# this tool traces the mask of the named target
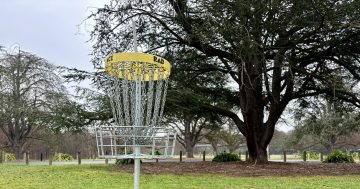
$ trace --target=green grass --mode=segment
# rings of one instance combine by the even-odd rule
[[[64,189],[109,189],[123,189],[128,189],[133,187],[133,178],[132,174],[116,172],[111,171],[108,165],[55,165],[51,166],[43,165],[0,165],[0,188],[23,189],[31,188],[36,189],[45,189],[49,188]],[[336,176],[326,177],[322,176],[306,177],[231,177],[211,175],[186,175],[182,176],[166,175],[141,175],[141,188],[146,189],[216,189],[225,188],[229,189],[246,188],[315,188],[359,188],[360,180],[360,176]]]

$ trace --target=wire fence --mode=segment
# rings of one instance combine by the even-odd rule
[[[283,151],[280,155],[279,153],[274,154],[268,153],[268,161],[287,162],[323,162],[329,154],[313,151],[304,151],[300,153],[288,153],[287,151]],[[13,154],[0,151],[0,164],[5,163],[15,163],[32,164],[30,163],[39,164],[47,164],[52,165],[54,161],[54,153],[48,153],[46,158],[40,155],[35,155],[29,151],[24,153],[23,158],[18,160],[14,159]],[[190,162],[211,161],[215,157],[214,152],[210,151],[203,151],[199,153],[194,154],[194,158],[187,158],[185,153],[182,151],[178,151],[180,152],[172,156],[172,160],[164,160],[169,162]],[[75,158],[67,162],[57,162],[57,164],[82,164],[82,156],[80,151],[76,153],[76,158]],[[94,163],[99,164],[103,163],[105,164],[109,164],[109,162],[114,162],[115,159],[85,159],[85,164]],[[237,153],[241,161],[249,161],[249,155],[248,151],[243,151],[238,153]],[[352,156],[355,161],[356,162],[360,163],[360,152],[348,152],[348,154]],[[162,160],[156,159],[147,161],[161,162]],[[33,158],[35,157],[41,157],[39,158]]]

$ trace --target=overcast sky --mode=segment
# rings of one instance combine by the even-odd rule
[[[89,15],[93,7],[100,7],[109,0],[2,0],[0,8],[0,46],[5,46],[6,49],[13,49],[18,44],[22,50],[34,53],[56,65],[59,65],[92,71],[92,65],[88,54],[92,51],[90,43],[86,42],[89,38],[87,31],[91,28],[86,28],[87,24],[82,24],[83,20]]]

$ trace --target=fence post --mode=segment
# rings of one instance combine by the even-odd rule
[[[3,154],[4,152],[0,150],[0,164],[4,163],[3,162]]]
[[[206,153],[207,152],[203,151],[203,159],[204,163],[206,160],[205,159]]]
[[[239,152],[239,159],[241,162],[241,152]]]
[[[286,156],[287,155],[285,150],[283,153],[283,159],[285,163],[287,161]]]
[[[78,165],[81,165],[81,152],[79,150],[77,153]]]
[[[303,153],[303,161],[306,162],[307,158],[307,152],[305,150]]]
[[[52,165],[53,155],[52,149],[51,151],[50,149],[49,156],[49,165]]]
[[[323,153],[320,153],[320,162],[323,162]]]
[[[266,152],[268,153],[268,160],[270,160],[270,151]]]
[[[107,157],[105,160],[105,164],[108,164],[109,162]]]
[[[25,155],[26,165],[29,165],[29,151],[26,151]]]
[[[248,161],[249,157],[247,156],[249,156],[248,151],[246,151],[245,156],[245,161]]]
[[[180,151],[180,162],[182,162],[182,151]]]

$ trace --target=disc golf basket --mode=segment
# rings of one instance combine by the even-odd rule
[[[168,78],[170,74],[170,63],[162,57],[144,53],[116,53],[106,58],[105,65],[105,70],[107,74],[105,83],[107,90],[106,92],[110,99],[113,115],[114,123],[109,126],[101,126],[96,129],[96,139],[99,158],[118,159],[131,158],[135,160],[134,171],[134,188],[139,188],[140,163],[140,159],[160,159],[173,157],[176,138],[176,133],[174,130],[161,126],[160,122],[163,115],[166,94],[166,90],[168,85]]]

